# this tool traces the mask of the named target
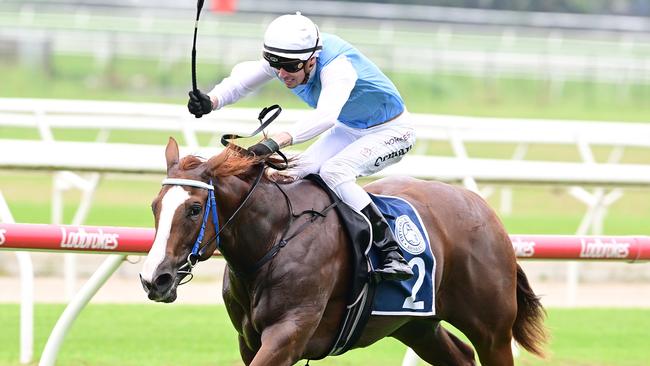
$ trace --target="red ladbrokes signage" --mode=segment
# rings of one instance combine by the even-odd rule
[[[515,250],[515,254],[517,257],[521,257],[525,258],[534,257],[535,253],[535,247],[536,243],[533,241],[526,241],[521,239],[517,237],[512,243]]]
[[[599,238],[591,238],[587,239],[581,238],[581,245],[580,258],[627,258],[630,253],[630,243],[624,242],[619,242],[614,239],[604,241]]]
[[[61,227],[61,234],[62,234],[60,246],[66,249],[83,249],[106,250],[116,250],[119,244],[119,234],[113,233],[106,233],[100,228],[95,232],[90,232],[81,227],[72,230],[68,228]]]

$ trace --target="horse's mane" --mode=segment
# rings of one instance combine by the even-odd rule
[[[188,155],[180,159],[178,168],[181,170],[191,170],[195,168],[204,162],[200,157],[192,155]]]
[[[249,170],[252,165],[261,162],[259,158],[243,155],[235,148],[229,146],[224,149],[218,154],[212,157],[206,161],[202,158],[194,155],[189,155],[182,158],[179,162],[179,170],[192,170],[203,164],[206,164],[212,176],[217,177],[223,177],[237,175],[241,174]]]
[[[253,166],[265,160],[269,161],[278,165],[283,165],[284,161],[278,158],[268,157],[265,159],[247,155],[241,153],[239,148],[230,145],[221,152],[207,160],[197,156],[189,155],[182,158],[179,162],[179,170],[191,170],[196,168],[202,164],[207,164],[209,170],[212,176],[217,177],[236,176],[247,172]],[[294,158],[289,159],[290,167],[295,159]]]

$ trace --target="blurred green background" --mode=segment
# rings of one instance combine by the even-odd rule
[[[630,85],[627,90],[622,91],[623,86],[589,81],[575,81],[565,82],[561,92],[556,91],[552,81],[521,79],[509,77],[479,78],[470,76],[435,73],[423,75],[390,71],[386,72],[397,86],[411,112],[480,116],[622,121],[650,122],[650,85]],[[115,100],[185,104],[187,93],[191,88],[191,78],[189,56],[187,62],[180,62],[169,70],[158,70],[155,61],[122,59],[116,58],[105,69],[97,70],[93,65],[93,59],[88,57],[54,56],[50,70],[34,69],[6,62],[0,65],[3,75],[0,87],[0,97]],[[236,103],[238,107],[258,107],[276,103],[286,108],[306,108],[303,102],[286,90],[282,84],[270,82],[256,93]],[[197,67],[199,88],[207,92],[220,80],[230,74],[230,66],[199,63]]]

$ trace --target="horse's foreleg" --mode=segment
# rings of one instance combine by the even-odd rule
[[[294,320],[288,320],[265,328],[261,337],[261,346],[250,364],[252,366],[265,366],[269,365],[278,366],[288,366],[292,365],[298,361],[303,353],[310,337],[308,333],[305,329],[310,329],[310,326],[305,326],[300,329]]]

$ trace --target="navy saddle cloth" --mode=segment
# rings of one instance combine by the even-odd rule
[[[401,248],[405,258],[413,268],[414,276],[406,281],[377,281],[372,271],[378,264],[378,256],[371,242],[371,232],[367,218],[344,203],[329,189],[320,176],[312,174],[305,177],[321,186],[336,204],[336,208],[351,243],[350,248],[352,255],[353,271],[346,313],[336,340],[328,355],[338,355],[345,352],[355,344],[362,332],[370,315],[400,315],[429,316],[435,314],[433,284],[435,276],[435,259],[432,254],[427,234],[417,212],[406,200],[396,197],[371,195],[371,198],[386,218]]]

